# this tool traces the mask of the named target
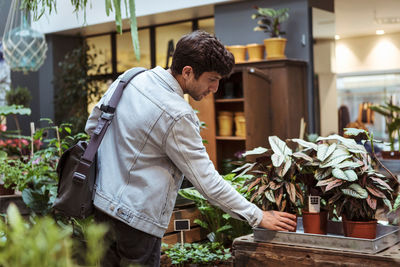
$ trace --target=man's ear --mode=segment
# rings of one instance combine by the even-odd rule
[[[182,73],[182,78],[187,79],[189,79],[191,75],[194,75],[193,70],[194,69],[190,66],[185,66],[184,68],[183,66]]]

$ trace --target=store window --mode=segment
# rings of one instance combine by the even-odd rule
[[[125,71],[133,67],[139,67],[151,68],[151,64],[150,33],[150,29],[143,29],[138,31],[139,38],[140,52],[140,61],[137,61],[133,50],[133,46],[130,31],[122,34],[116,34],[117,59],[117,72],[120,73]]]
[[[386,139],[387,137],[385,120],[383,116],[377,113],[371,114],[367,109],[368,105],[375,104],[383,104],[391,100],[395,104],[399,105],[400,95],[400,72],[394,72],[392,73],[368,73],[361,75],[339,75],[337,79],[338,105],[347,108],[349,112],[351,122],[360,121],[370,130],[374,133],[374,137],[378,139]]]
[[[88,71],[88,75],[104,74],[108,74],[112,73],[112,61],[111,36],[109,35],[100,35],[102,36],[98,36],[86,38],[87,44],[88,44],[90,49],[88,52],[90,55],[95,56],[95,60],[94,62],[96,65],[105,64],[105,65],[104,69],[103,67],[100,73],[96,73],[95,71]]]
[[[180,38],[185,34],[192,32],[192,22],[191,21],[187,22],[169,25],[156,27],[155,33],[156,33],[156,66],[166,67],[167,63],[167,55],[169,42],[172,40],[174,48]],[[169,67],[171,63],[171,59],[168,65]]]

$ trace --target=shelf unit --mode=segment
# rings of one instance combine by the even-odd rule
[[[306,62],[298,60],[285,59],[240,63],[235,65],[232,75],[228,78],[221,81],[217,93],[197,102],[190,98],[190,104],[199,111],[198,115],[200,120],[206,123],[207,128],[201,131],[202,137],[207,140],[206,148],[210,158],[219,170],[222,159],[234,158],[234,154],[239,151],[249,150],[259,146],[267,146],[267,136],[276,135],[283,139],[299,137],[300,121],[302,117],[307,121],[306,91]],[[246,137],[232,136],[219,136],[218,111],[244,112],[246,123]],[[232,132],[235,133],[235,127]]]

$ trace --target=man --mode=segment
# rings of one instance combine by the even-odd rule
[[[112,122],[103,140],[98,152],[98,178],[94,203],[97,208],[96,215],[97,221],[106,221],[112,226],[107,238],[110,244],[103,265],[108,266],[117,266],[123,262],[151,266],[159,266],[161,239],[168,225],[178,191],[184,176],[213,204],[218,206],[235,218],[249,221],[250,226],[259,226],[274,230],[293,230],[296,225],[294,215],[280,212],[264,212],[241,196],[218,174],[208,156],[202,143],[198,119],[193,110],[182,96],[186,93],[198,101],[210,93],[217,92],[220,79],[230,74],[234,64],[234,58],[216,38],[205,32],[197,31],[182,37],[176,46],[171,67],[168,71],[158,67],[140,74],[132,80],[125,89],[117,108]],[[110,88],[94,109],[89,118],[86,129],[88,133],[92,132],[100,115],[100,105],[108,102],[116,86],[118,79]]]

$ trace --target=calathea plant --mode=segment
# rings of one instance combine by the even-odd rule
[[[300,145],[307,147],[301,152],[309,157],[302,157],[307,161],[304,165],[315,167],[314,177],[318,181],[316,185],[322,188],[324,195],[328,200],[328,205],[331,218],[334,214],[338,216],[344,215],[348,220],[359,221],[370,221],[374,219],[377,208],[382,207],[385,205],[391,209],[391,200],[393,197],[393,191],[384,175],[377,172],[371,167],[371,158],[363,145],[359,145],[352,139],[345,138],[338,135],[333,135],[326,137],[320,137],[316,140],[320,143],[317,145],[303,141]]]
[[[262,155],[262,157],[257,158],[255,162],[248,162],[235,170],[235,172],[241,171],[240,176],[245,173],[254,175],[248,182],[248,189],[252,195],[250,201],[256,203],[262,210],[275,210],[284,211],[292,213],[299,213],[304,201],[300,181],[298,180],[299,170],[296,165],[294,159],[300,156],[297,152],[293,153],[286,143],[275,136],[269,136],[270,149],[259,147],[245,153],[244,156],[257,155]]]
[[[252,15],[252,19],[258,19],[258,26],[254,28],[254,31],[263,31],[270,34],[271,38],[283,36],[285,33],[281,28],[281,23],[285,21],[289,18],[289,9],[287,8],[276,9],[270,8],[264,8],[254,7],[258,11]]]

